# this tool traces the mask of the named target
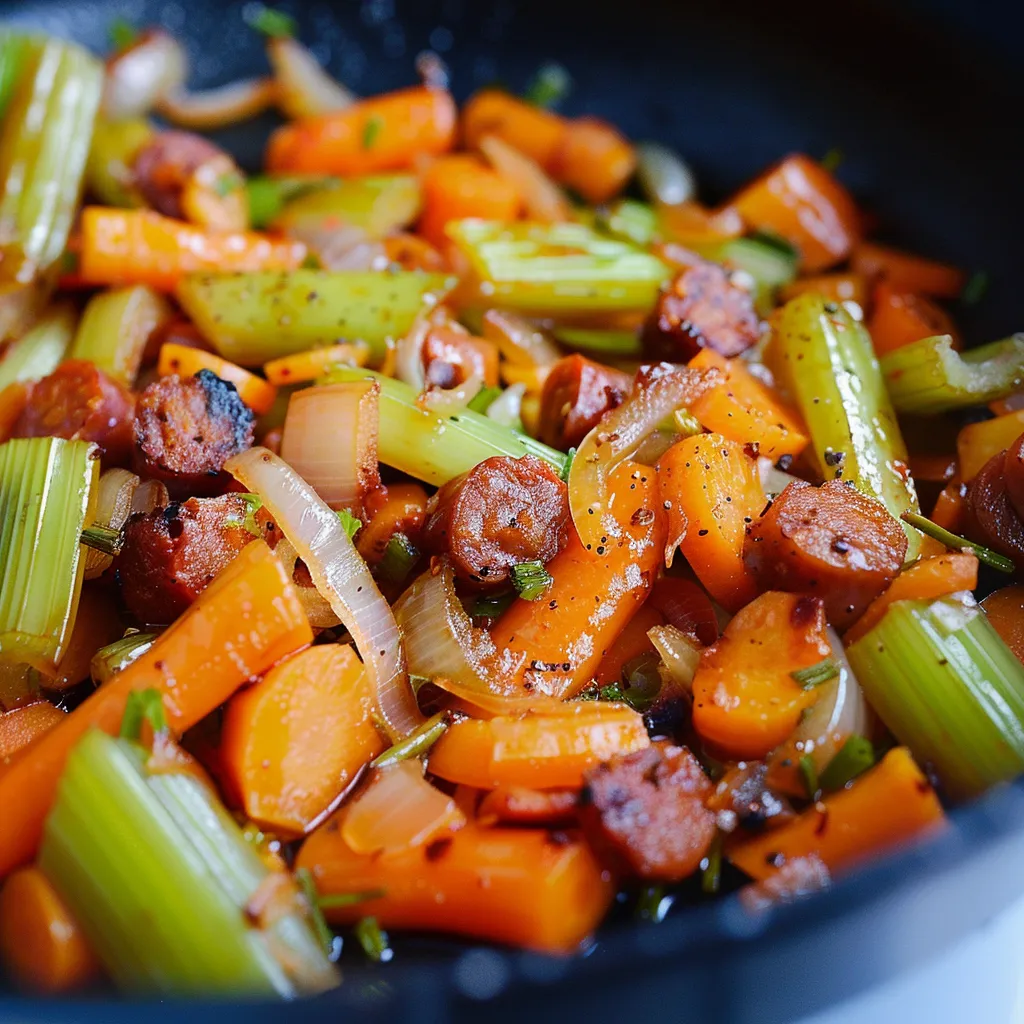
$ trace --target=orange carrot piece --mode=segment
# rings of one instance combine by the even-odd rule
[[[817,854],[832,872],[843,870],[888,848],[945,827],[946,819],[939,799],[907,749],[902,747],[889,751],[881,762],[858,779],[848,788],[831,795],[812,806],[791,823],[732,846],[727,852],[731,862],[755,879],[769,878],[785,863],[810,854]]]
[[[602,920],[614,896],[614,884],[585,841],[577,833],[567,833],[554,843],[548,830],[468,827],[434,843],[383,856],[355,854],[345,843],[338,820],[334,818],[311,835],[299,852],[296,867],[310,870],[321,895],[381,890],[383,896],[348,907],[325,907],[325,915],[333,925],[351,924],[365,916],[373,916],[384,929],[428,930],[514,945],[551,953],[571,953]]]
[[[934,303],[912,292],[898,290],[889,282],[883,279],[874,287],[872,311],[867,324],[876,355],[882,356],[921,339],[937,335],[950,334],[956,340],[957,332],[952,320],[948,314]]]
[[[9,877],[0,890],[0,961],[12,979],[19,987],[42,994],[55,995],[80,989],[99,976],[100,968],[78,925],[39,868],[32,866],[18,870]]]
[[[203,369],[208,369],[222,379],[234,385],[244,403],[258,415],[263,415],[272,407],[277,395],[277,388],[271,383],[215,354],[191,347],[166,342],[161,348],[156,372],[161,376],[175,374],[182,376],[191,376]]]
[[[663,254],[672,264],[678,262],[673,257],[673,246],[694,247],[705,246],[735,238],[743,234],[745,225],[739,214],[732,210],[712,211],[693,200],[677,205],[659,207],[661,229],[668,243],[666,247],[669,251]],[[688,266],[694,262],[692,253],[681,260]]]
[[[522,207],[522,196],[515,184],[471,154],[454,154],[441,157],[432,162],[422,177],[424,208],[418,227],[419,233],[436,246],[444,246],[449,242],[444,228],[448,222],[468,218],[507,221],[516,220]]]
[[[268,172],[281,173],[356,176],[410,168],[420,155],[438,155],[451,149],[455,139],[457,112],[454,101],[448,91],[420,86],[363,99],[342,111],[296,121],[279,128],[271,135],[266,158]]]
[[[26,408],[32,393],[32,385],[20,382],[13,382],[0,391],[0,444],[9,439],[10,434],[19,418]]]
[[[698,369],[718,368],[725,377],[725,382],[705,392],[690,410],[702,426],[733,441],[758,444],[759,453],[775,461],[785,455],[796,458],[809,443],[809,437],[798,413],[749,372],[741,359],[727,359],[710,348],[704,348],[687,364]]]
[[[957,449],[959,465],[959,478],[965,483],[969,483],[992,457],[1010,446],[1024,431],[1024,409],[991,419],[969,424],[960,430],[957,440]]]
[[[958,479],[954,479],[940,492],[930,518],[938,525],[954,533],[962,534],[964,529],[966,508],[966,485],[962,484]]]
[[[425,521],[428,496],[423,487],[415,483],[398,483],[379,490],[367,497],[366,509],[370,516],[357,535],[356,542],[358,551],[365,560],[371,563],[379,562],[383,555],[392,536],[396,533],[416,536]]]
[[[940,298],[954,299],[959,296],[966,282],[966,275],[958,268],[872,242],[861,241],[854,248],[850,261],[852,270],[870,279],[884,278],[894,289]]]
[[[525,102],[499,90],[484,90],[474,95],[462,109],[462,134],[466,148],[477,149],[484,135],[494,134],[548,171],[567,131],[566,118]]]
[[[703,652],[693,683],[693,724],[699,735],[732,757],[741,759],[762,758],[792,734],[804,709],[812,705],[817,697],[813,689],[805,690],[790,674],[817,664],[831,655],[823,606],[820,600],[781,592],[767,592],[741,610],[728,624],[721,638]]]
[[[46,700],[40,700],[0,713],[0,772],[15,755],[63,720],[65,713]]]
[[[878,624],[893,603],[904,600],[930,600],[960,591],[971,591],[977,587],[978,561],[974,554],[948,552],[922,559],[903,570],[893,581],[888,588],[869,605],[862,616],[844,635],[844,644],[849,645],[862,637]]]
[[[782,287],[779,294],[780,300],[784,303],[802,294],[813,293],[821,294],[836,302],[852,301],[857,303],[862,309],[866,310],[868,299],[868,283],[865,275],[855,272],[843,272],[801,278]]]
[[[497,135],[490,134],[483,136],[479,142],[479,148],[498,173],[515,185],[521,195],[523,211],[528,220],[546,223],[563,222],[572,219],[572,208],[566,196],[537,162]]]
[[[385,743],[372,721],[373,700],[362,664],[351,646],[332,644],[305,649],[272,668],[257,684],[236,694],[229,702],[224,720],[221,744],[222,762],[231,787],[251,820],[282,834],[301,835],[329,808],[365,764],[384,750]]]
[[[746,451],[745,445],[716,434],[702,434],[680,441],[659,459],[658,474],[662,501],[671,503],[669,515],[677,518],[678,528],[670,528],[670,539],[674,539],[685,522],[686,528],[678,548],[711,596],[730,611],[735,611],[753,599],[757,592],[756,582],[743,562],[743,545],[747,527],[764,509],[766,501],[755,461]]]
[[[820,164],[804,155],[797,154],[788,157],[739,192],[727,206],[736,210],[750,228],[776,233],[794,245],[800,254],[802,269],[811,273],[823,270],[845,259],[858,241],[861,229],[860,217],[851,195]]]
[[[503,786],[487,792],[474,809],[478,821],[484,825],[503,824],[551,826],[574,821],[579,791],[573,788],[542,790],[519,786]]]
[[[648,602],[638,609],[608,649],[598,666],[594,676],[595,683],[599,686],[605,686],[622,680],[624,666],[633,659],[656,650],[647,635],[648,630],[666,623],[663,615]]]
[[[1024,662],[1024,585],[1017,584],[996,590],[982,601],[982,607],[996,631],[1020,661]]]
[[[296,269],[306,257],[306,246],[298,241],[278,239],[252,232],[213,232],[146,210],[115,209],[91,206],[83,210],[81,222],[82,244],[80,271],[83,280],[94,286],[145,284],[162,291],[172,291],[183,276],[198,272],[228,272]]]
[[[4,827],[0,832],[0,877],[33,857],[67,754],[79,737],[93,726],[115,734],[119,727],[130,692],[152,688],[161,691],[168,724],[177,734],[185,731],[232,695],[246,681],[265,672],[278,661],[312,641],[312,633],[295,589],[280,563],[263,541],[252,541],[148,651],[37,740],[0,774],[0,807],[4,807]]]
[[[591,203],[606,203],[620,192],[633,174],[636,166],[636,154],[632,145],[610,124],[595,117],[582,117],[569,121],[560,145],[553,156],[550,171],[557,180],[576,191]]]
[[[563,698],[574,695],[588,683],[608,648],[649,594],[665,545],[665,523],[654,470],[627,461],[614,471],[609,481],[611,493],[622,496],[613,507],[619,521],[620,537],[610,537],[603,550],[587,551],[573,529],[564,549],[545,566],[554,580],[539,601],[516,600],[495,624],[490,632],[498,648],[506,651],[509,659],[519,656],[524,662],[518,676],[527,692]]]
[[[431,774],[450,781],[484,789],[505,785],[517,785],[535,788],[580,787],[586,771],[615,754],[623,754],[646,748],[649,741],[642,717],[626,705],[585,701],[579,703],[568,712],[555,715],[533,714],[518,718],[500,716],[485,720],[469,719],[454,723],[431,750],[428,765]]]
[[[345,343],[314,349],[269,361],[264,366],[264,372],[268,381],[274,385],[283,386],[313,381],[326,373],[332,366],[340,364],[347,365],[364,366],[369,359],[369,347],[361,342]]]

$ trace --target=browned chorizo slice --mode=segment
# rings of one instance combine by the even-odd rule
[[[538,826],[554,826],[570,824],[575,820],[579,791],[571,789],[538,790],[520,786],[505,786],[489,791],[482,799],[477,809],[477,820],[508,824]]]
[[[117,562],[117,573],[125,606],[138,622],[145,624],[166,624],[175,620],[255,536],[247,526],[248,504],[239,494],[230,493],[216,498],[195,498],[132,518],[126,526],[122,550]]]
[[[1024,525],[1010,498],[1005,470],[1008,452],[1000,452],[989,460],[969,485],[966,503],[966,532],[970,538],[991,548],[1020,564],[1024,564]]]
[[[545,380],[541,400],[539,437],[546,443],[562,450],[578,446],[586,435],[600,420],[605,413],[621,404],[632,386],[632,379],[627,374],[575,354],[564,358],[554,365]]]
[[[457,578],[480,587],[492,587],[506,582],[514,565],[531,561],[547,562],[556,555],[565,540],[569,513],[566,485],[547,463],[530,454],[519,459],[503,456],[489,458],[464,475],[447,482],[432,499],[432,510],[423,533],[424,548],[433,553],[450,555]]]
[[[645,327],[644,342],[650,354],[676,362],[687,362],[705,346],[728,358],[738,355],[758,342],[761,327],[750,293],[732,282],[727,272],[717,264],[701,262],[682,271],[660,295],[656,307]]]
[[[739,898],[744,908],[753,913],[767,910],[777,905],[786,903],[810,895],[828,888],[831,883],[830,874],[827,867],[817,854],[790,859],[766,879],[751,883],[740,890]]]
[[[1004,473],[1008,497],[1019,518],[1024,519],[1024,433],[1006,450],[1004,461]]]
[[[222,151],[213,143],[199,135],[182,131],[164,131],[158,133],[138,150],[133,161],[133,173],[136,186],[146,203],[155,210],[167,216],[180,219],[184,216],[181,204],[182,193],[195,172],[205,163],[223,156]]]
[[[134,428],[134,463],[139,476],[163,480],[173,498],[210,495],[222,489],[224,481],[222,469],[228,458],[250,447],[254,437],[254,415],[241,399],[233,385],[205,369],[191,377],[166,376],[148,386],[138,398]]]
[[[638,878],[659,882],[677,882],[694,872],[707,852],[716,833],[715,815],[704,806],[713,786],[696,759],[686,748],[657,744],[636,753],[616,756],[587,773],[581,798],[580,819],[588,838],[603,855]]]
[[[799,482],[791,483],[748,530],[743,555],[762,589],[814,594],[822,598],[829,622],[841,630],[851,625],[871,601],[887,587],[904,562],[908,540],[900,523],[878,502],[841,481],[829,481],[817,487]]]
[[[128,461],[131,451],[134,398],[126,388],[86,360],[71,360],[63,363],[51,374],[32,386],[27,404],[14,425],[11,437],[36,437],[51,436],[96,442],[103,450],[107,462],[117,464]]]

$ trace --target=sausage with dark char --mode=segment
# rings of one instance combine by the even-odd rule
[[[601,419],[604,414],[622,403],[632,387],[632,380],[628,374],[574,354],[564,358],[554,365],[545,380],[541,400],[539,437],[546,443],[562,450],[578,446],[586,435]]]

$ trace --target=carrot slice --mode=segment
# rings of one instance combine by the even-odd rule
[[[729,209],[714,212],[694,201],[688,201],[677,205],[659,207],[662,231],[667,241],[659,255],[674,264],[680,261],[687,266],[692,265],[694,254],[690,253],[685,256],[675,248],[679,246],[699,248],[741,236],[744,231],[743,219],[734,211]]]
[[[932,521],[953,533],[962,534],[966,510],[966,486],[957,480],[953,480],[943,488],[938,497],[931,516]]]
[[[50,995],[78,990],[99,975],[99,966],[80,929],[47,879],[37,867],[31,866],[14,872],[0,890],[0,960],[14,981],[24,988]]]
[[[792,734],[804,709],[815,703],[814,689],[804,689],[790,673],[818,664],[831,655],[823,606],[819,599],[779,592],[767,592],[740,611],[729,623],[720,639],[703,653],[693,683],[693,724],[700,736],[731,756],[742,759],[762,757]]]
[[[484,90],[474,95],[465,105],[462,112],[462,135],[467,148],[476,149],[485,135],[496,135],[545,169],[549,169],[567,131],[567,122],[565,118],[525,102],[499,90]]]
[[[0,443],[4,442],[9,439],[10,434],[21,415],[25,410],[31,397],[32,387],[31,383],[15,382],[8,385],[0,391]]]
[[[146,210],[126,210],[91,206],[82,211],[80,272],[83,282],[96,286],[145,284],[162,291],[172,291],[183,276],[198,272],[227,272],[296,269],[306,257],[306,247],[300,242],[273,238],[253,232],[213,232]]]
[[[582,785],[584,772],[615,754],[622,754],[646,748],[650,742],[641,716],[626,705],[581,701],[567,713],[554,715],[537,714],[516,718],[500,716],[485,720],[470,719],[454,723],[432,749],[428,763],[430,772],[443,779],[484,789],[505,785],[517,785],[535,788],[578,787]]]
[[[872,313],[868,320],[868,328],[876,354],[882,356],[904,346],[924,338],[947,334],[952,335],[956,340],[957,332],[952,320],[948,314],[934,303],[914,293],[897,289],[889,282],[883,279],[874,287]]]
[[[966,483],[970,482],[993,456],[1010,446],[1024,431],[1024,409],[991,419],[969,424],[960,430],[957,440],[960,480]]]
[[[252,541],[149,650],[38,739],[0,774],[0,804],[4,809],[4,827],[0,832],[0,878],[33,856],[69,750],[83,733],[93,726],[112,733],[118,730],[130,692],[152,688],[162,693],[168,725],[177,733],[185,731],[223,702],[244,682],[266,671],[279,660],[312,641],[312,633],[292,583],[280,563],[263,541]]]
[[[687,364],[698,369],[717,368],[724,374],[726,382],[705,392],[690,411],[704,427],[733,441],[757,444],[759,453],[775,461],[786,455],[796,458],[809,443],[807,431],[798,413],[749,372],[741,359],[727,359],[710,348],[704,348]]]
[[[1018,659],[1024,662],[1024,585],[1018,584],[999,589],[988,596],[982,603],[982,607],[996,631],[1013,652]]]
[[[274,385],[217,355],[197,348],[166,342],[161,348],[158,361],[157,371],[160,376],[175,374],[182,376],[191,376],[203,369],[208,369],[222,379],[234,385],[243,401],[258,415],[268,412],[277,397],[277,389]]]
[[[966,282],[966,275],[955,267],[872,242],[862,241],[855,246],[851,258],[851,269],[870,279],[883,278],[895,289],[940,298],[953,299],[958,297]]]
[[[808,293],[818,293],[836,302],[854,301],[864,310],[868,301],[868,284],[865,275],[853,272],[844,272],[804,277],[782,287],[779,293],[780,300],[784,303],[800,295]]]
[[[903,600],[929,600],[960,591],[971,591],[977,587],[978,559],[971,553],[945,553],[922,559],[903,570],[893,581],[888,588],[869,605],[861,617],[844,635],[844,644],[849,645],[861,638],[879,622],[893,603]]]
[[[553,176],[563,184],[573,189],[590,202],[595,204],[606,202],[619,193],[631,177],[636,167],[636,154],[631,144],[610,124],[595,117],[582,117],[568,122],[566,131],[553,157],[550,169]]]
[[[361,661],[350,646],[331,644],[306,649],[275,666],[255,685],[236,694],[227,705],[221,743],[221,761],[231,786],[249,817],[265,827],[291,835],[300,835],[335,801],[365,764],[384,750],[385,744],[372,721],[373,701]]]
[[[452,148],[455,137],[457,113],[454,101],[447,91],[423,87],[413,87],[359,101],[342,111],[296,121],[277,129],[271,136],[267,152],[267,170],[272,173],[312,174],[354,176],[411,168],[418,156],[441,154]]]
[[[810,808],[792,822],[752,839],[737,843],[728,850],[729,860],[754,879],[769,878],[786,862],[816,853],[831,871],[841,870],[895,845],[938,830],[946,824],[944,812],[936,794],[906,748],[896,748],[848,788],[827,797]]]
[[[0,771],[18,753],[63,720],[65,713],[46,700],[39,700],[31,703],[0,713]]]
[[[702,434],[679,442],[663,455],[658,466],[661,499],[670,504],[669,516],[678,520],[677,529],[670,528],[670,538],[674,540],[685,523],[685,532],[678,548],[708,592],[727,609],[734,611],[753,599],[757,592],[756,582],[743,562],[743,546],[747,525],[764,510],[766,500],[755,462],[742,444],[717,434]]]
[[[314,349],[269,361],[264,366],[264,372],[268,381],[273,385],[284,386],[312,381],[323,375],[333,366],[338,364],[364,366],[369,359],[369,347],[361,342],[341,344]]]

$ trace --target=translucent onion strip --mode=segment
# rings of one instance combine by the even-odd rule
[[[187,61],[183,47],[173,36],[161,30],[144,33],[133,46],[111,58],[107,65],[105,86],[101,109],[108,119],[117,120],[145,115],[164,97],[180,89],[187,78]]]
[[[670,625],[652,627],[647,634],[662,660],[662,689],[659,699],[668,699],[678,696],[689,697],[692,693],[692,683],[699,664],[702,645],[692,636]]]
[[[277,88],[277,105],[286,117],[294,119],[317,116],[346,109],[356,101],[357,97],[327,73],[310,50],[293,38],[281,36],[269,39],[267,43],[267,55],[273,69]]]
[[[511,363],[524,366],[539,367],[554,365],[562,356],[562,352],[545,331],[536,327],[527,319],[514,313],[492,308],[483,315],[483,337],[493,342],[498,346],[501,357]]]
[[[177,126],[198,131],[209,131],[235,124],[255,117],[270,107],[277,95],[275,82],[268,78],[251,78],[240,80],[207,90],[191,92],[181,88],[170,91],[160,98],[157,107],[159,113]]]
[[[92,525],[120,532],[133,510],[133,501],[140,477],[124,469],[114,468],[102,473],[98,484],[96,514]],[[85,553],[84,578],[90,580],[98,577],[109,568],[113,560],[112,556],[94,548],[88,548]]]

